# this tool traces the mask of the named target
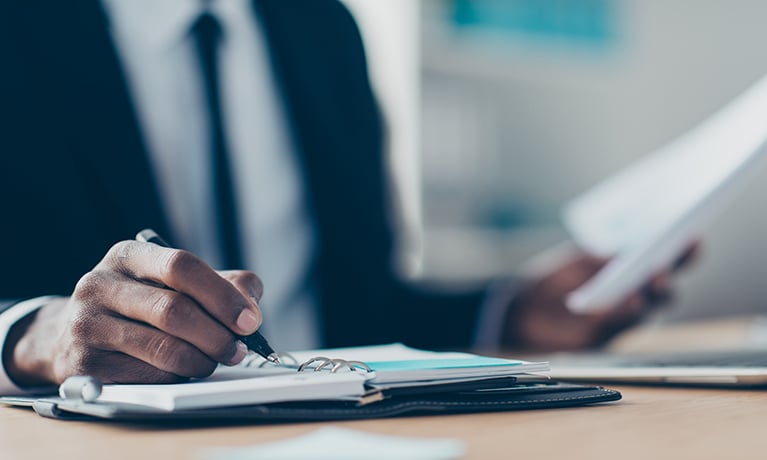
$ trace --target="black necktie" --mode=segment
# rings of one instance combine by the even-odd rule
[[[243,268],[239,246],[240,242],[236,216],[236,203],[232,183],[228,147],[223,126],[218,67],[218,48],[222,34],[222,29],[218,20],[208,12],[204,12],[194,23],[191,30],[200,62],[209,117],[212,182],[217,234],[224,269],[239,269]]]

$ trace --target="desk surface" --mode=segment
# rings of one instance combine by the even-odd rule
[[[464,440],[468,450],[467,459],[520,458],[614,459],[618,451],[622,459],[675,458],[764,458],[763,430],[767,409],[767,391],[742,391],[666,388],[620,387],[625,397],[621,402],[591,407],[468,415],[405,418],[332,423],[336,426],[384,434],[425,437],[450,437]],[[158,458],[163,459],[194,459],[199,449],[207,447],[251,445],[300,435],[318,428],[323,424],[304,424],[156,430],[100,423],[66,422],[45,419],[28,410],[0,407],[0,456],[6,459],[51,458],[66,460]]]

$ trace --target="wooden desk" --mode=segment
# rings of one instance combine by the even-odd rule
[[[767,410],[767,391],[739,391],[663,388],[621,387],[624,401],[595,407],[470,415],[405,418],[335,423],[331,425],[384,434],[426,437],[448,437],[461,439],[466,443],[469,459],[545,458],[550,459],[638,459],[675,458],[686,459],[765,458],[763,435]],[[275,426],[252,426],[155,430],[101,423],[67,422],[44,419],[27,410],[0,407],[0,459],[26,459],[86,460],[95,459],[194,459],[200,448],[219,446],[242,446],[293,437],[316,429],[323,424],[298,424]]]

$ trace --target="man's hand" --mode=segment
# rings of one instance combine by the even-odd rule
[[[101,262],[78,282],[71,296],[46,305],[30,320],[19,324],[12,330],[7,345],[13,351],[5,356],[9,376],[19,385],[30,386],[60,383],[71,375],[87,375],[100,378],[106,383],[168,383],[210,375],[219,363],[233,365],[245,358],[247,348],[235,335],[250,335],[258,329],[262,320],[257,301],[263,293],[262,283],[255,274],[243,271],[217,272],[196,256],[188,252],[135,241],[123,241],[112,247]]]
[[[635,324],[647,313],[670,299],[669,272],[660,273],[650,280],[642,290],[631,295],[620,304],[604,311],[585,314],[570,313],[565,304],[566,296],[589,279],[606,264],[608,260],[578,254],[553,271],[537,280],[517,298],[508,315],[504,341],[507,346],[543,351],[583,349],[601,345],[618,333]],[[676,270],[688,265],[696,256],[699,251],[699,244],[693,244],[670,270]]]

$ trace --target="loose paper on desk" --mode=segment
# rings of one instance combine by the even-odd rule
[[[462,441],[451,439],[425,439],[375,434],[333,427],[327,427],[299,437],[252,447],[211,449],[202,453],[201,458],[205,460],[363,460],[451,460],[463,457],[465,450]]]
[[[586,312],[609,308],[637,290],[656,273],[667,269],[692,241],[699,236],[715,216],[765,163],[767,138],[767,76],[691,131],[609,178],[567,205],[563,214],[565,226],[580,246],[593,254],[614,258],[589,281],[571,294],[567,300],[568,307],[575,312]]]

